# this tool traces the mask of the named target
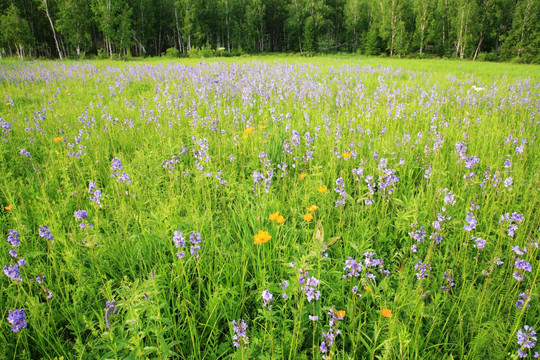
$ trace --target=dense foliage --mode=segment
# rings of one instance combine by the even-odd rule
[[[535,334],[540,328],[540,227],[539,70],[538,66],[408,59],[348,60],[331,57],[267,61],[216,61],[183,59],[175,62],[0,62],[0,268],[0,358],[15,359],[63,358],[68,359],[321,359],[511,359],[540,356]]]
[[[104,57],[159,56],[171,48],[186,56],[213,56],[213,51],[199,52],[205,46],[222,56],[247,52],[294,52],[307,53],[331,51],[358,52],[369,55],[387,54],[393,56],[441,56],[483,60],[514,59],[520,62],[540,62],[540,0],[87,0],[9,0],[0,3],[0,46],[5,54],[21,57],[25,54],[37,57],[68,57],[77,58],[91,54]]]

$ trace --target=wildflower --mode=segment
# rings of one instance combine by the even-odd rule
[[[9,234],[7,238],[7,240],[11,245],[11,246],[15,247],[19,246],[20,242],[19,236],[20,236],[19,232],[18,232],[14,230],[9,230]]]
[[[313,315],[308,315],[309,320],[310,320],[314,322],[318,320],[318,316],[315,315],[311,316]]]
[[[305,215],[304,215],[303,219],[308,222],[312,220],[313,220],[314,217],[310,214],[309,213]]]
[[[113,301],[106,301],[106,306],[105,311],[106,309],[105,319],[106,325],[109,330],[110,330],[110,327],[109,316],[112,310],[112,314],[115,314],[117,311],[117,309],[115,305],[115,300],[111,300]]]
[[[252,131],[255,129],[252,127],[245,129],[243,131],[244,134],[252,134]]]
[[[7,266],[6,265],[3,269],[6,276],[11,279],[20,282],[24,281],[20,275],[20,271],[18,263],[13,265]]]
[[[416,265],[415,264],[415,269],[419,271],[416,274],[418,280],[420,280],[427,277],[429,274],[429,270],[431,270],[431,265],[429,264],[425,264],[420,259]]]
[[[454,278],[450,275],[444,271],[443,278],[445,281],[446,279],[447,285],[443,286],[441,286],[441,289],[446,290],[450,290],[455,285],[454,280]]]
[[[281,215],[280,214],[276,220],[278,224],[284,223],[285,222],[285,218]]]
[[[63,138],[61,137],[56,137],[52,140],[55,142],[59,142],[63,141]]]
[[[17,332],[21,329],[27,327],[25,311],[23,307],[22,309],[9,310],[9,314],[8,315],[7,320],[11,325],[12,323],[12,330],[13,332]]]
[[[381,314],[383,317],[390,318],[392,317],[392,313],[390,309],[384,308],[381,310]]]
[[[10,256],[11,256],[15,258],[17,257],[17,250],[15,249],[13,249],[9,251]]]
[[[347,152],[346,152],[342,154],[342,157],[347,160],[351,157],[351,153]]]
[[[6,211],[8,211],[12,210],[13,206],[11,204],[9,205],[8,205],[4,207]]]
[[[340,319],[340,320],[344,318],[346,314],[346,311],[342,310],[338,310],[340,311],[337,311],[336,316],[337,314],[338,319]]]
[[[258,233],[259,234],[254,235],[254,244],[260,244],[268,242],[271,238],[272,238],[267,231],[260,230]]]
[[[52,240],[53,238],[53,236],[49,229],[49,226],[41,225],[40,225],[39,234],[39,236],[48,240]]]
[[[518,330],[517,336],[518,340],[518,345],[522,346],[522,348],[526,348],[533,349],[536,344],[537,339],[536,334],[536,333],[533,328],[525,324],[524,329],[526,331]]]
[[[364,286],[364,290],[370,292],[368,291],[372,291],[372,288],[370,286],[366,285]]]
[[[521,293],[519,294],[520,300],[519,298],[515,304],[515,306],[520,310],[522,310],[524,305],[527,304],[526,308],[527,307],[530,307],[530,295],[529,295],[526,293]]]
[[[464,230],[469,231],[469,232],[475,229],[477,225],[477,222],[473,214],[474,213],[468,212],[466,218],[467,223],[468,224],[464,225]]]
[[[279,216],[279,212],[274,212],[276,213],[272,213],[269,217],[269,220],[272,221],[277,220]]]
[[[232,320],[234,334],[233,337],[233,345],[238,348],[242,345],[246,347],[249,343],[249,339],[247,336],[246,331],[248,327],[247,323],[243,320],[241,319],[237,319],[239,320]]]
[[[318,285],[319,287],[320,281],[314,277],[312,277],[308,279],[307,278],[306,285],[301,287],[301,289],[304,293],[305,294],[308,301],[309,303],[313,300],[317,301],[320,297],[321,293],[317,289]],[[299,279],[301,285],[304,282]],[[307,275],[307,271],[306,274],[304,275]]]
[[[307,174],[303,172],[298,176],[302,179],[304,179],[307,175]]]
[[[345,204],[345,199],[347,194],[345,190],[343,177],[342,179],[341,177],[336,180],[336,185],[338,186],[333,190],[338,193],[340,197],[339,198],[335,203],[336,208],[337,207]]]
[[[264,301],[263,305],[271,310],[271,306],[268,305],[273,301],[273,295],[268,291],[270,290],[264,290],[262,294],[263,301]]]
[[[486,240],[479,238],[477,238],[473,236],[472,239],[475,240],[475,244],[472,246],[479,250],[484,249],[484,248],[486,244]]]
[[[315,212],[319,207],[315,205],[313,205],[309,207],[306,209],[310,212]]]
[[[323,186],[321,186],[317,188],[317,191],[320,193],[325,193],[327,191],[327,187]]]
[[[195,255],[197,258],[199,257],[198,252],[200,249],[201,237],[200,233],[196,232],[192,232],[190,235],[190,241],[193,245],[190,247],[190,251],[191,255]]]
[[[74,212],[75,219],[78,221],[82,220],[88,217],[88,215],[87,211],[83,210],[78,210]]]

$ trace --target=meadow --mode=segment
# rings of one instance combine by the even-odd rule
[[[0,62],[0,266],[0,359],[511,359],[540,357],[536,331],[540,330],[540,241],[539,188],[540,66],[429,60],[400,60],[328,56],[313,59],[267,57],[263,58],[162,61]]]

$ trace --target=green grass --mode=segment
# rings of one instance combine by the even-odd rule
[[[128,62],[0,62],[0,121],[11,125],[0,144],[0,232],[6,240],[10,228],[20,233],[19,257],[28,261],[21,269],[22,283],[0,276],[0,359],[76,358],[289,359],[321,358],[320,345],[329,329],[330,312],[345,311],[346,315],[333,326],[341,331],[329,352],[332,359],[517,359],[517,332],[527,325],[539,329],[539,195],[538,117],[540,66],[430,60],[371,59],[348,56],[264,58]],[[364,261],[365,252],[373,252],[390,275],[364,265],[359,277],[343,279],[346,258]],[[299,282],[300,268],[319,280],[320,300],[309,302]],[[245,319],[250,344],[237,349],[233,345],[233,320]],[[10,309],[25,309],[28,326],[15,333],[6,319]],[[457,141],[468,143],[463,158],[479,157],[474,169],[467,169],[455,150]],[[524,214],[513,237],[508,235],[509,222],[499,222],[502,214]],[[10,256],[11,245],[3,239],[0,246],[0,266],[8,266],[19,260]],[[186,239],[185,258],[177,258],[172,235],[180,229]],[[522,282],[513,278],[517,256],[531,264],[532,272],[521,270]],[[86,210],[93,227],[81,229],[73,214],[79,209]],[[189,234],[201,233],[199,258],[190,254]],[[254,184],[254,173],[272,169],[271,183]],[[89,199],[89,182],[102,191],[101,207]],[[335,190],[338,177],[343,179],[346,195],[342,206],[334,205],[340,196]],[[266,230],[273,238],[264,244],[252,244],[259,230]],[[429,276],[418,280],[417,262],[430,264]],[[38,235],[41,224],[49,226],[54,238],[48,241]],[[532,296],[522,311],[514,305],[525,291]],[[463,229],[470,211],[478,222],[471,232]],[[263,306],[263,290],[273,293],[272,310]],[[418,242],[408,234],[424,226],[424,241]],[[450,290],[442,290],[446,271],[456,282]],[[123,168],[118,175],[110,169],[113,158],[120,158]],[[208,161],[197,153],[204,138],[208,145]],[[309,223],[303,218],[312,204],[319,206]],[[286,218],[282,225],[268,219],[276,211]],[[445,189],[453,191],[455,205],[445,203]],[[114,300],[118,312],[107,314],[106,301]],[[485,249],[477,250],[473,236],[486,240]],[[130,185],[116,179],[122,171],[129,174]],[[435,229],[438,213],[450,218]],[[165,169],[164,161],[176,155],[178,161]],[[382,189],[391,174],[400,179]],[[516,255],[512,247],[528,248],[524,255]],[[382,309],[391,309],[392,317],[382,317]],[[34,281],[38,275],[46,275],[41,286]],[[279,286],[284,279],[291,285],[284,291]],[[367,182],[373,182],[376,192],[371,195]],[[299,146],[292,131],[299,131]],[[196,155],[204,168],[198,171]],[[277,168],[286,162],[286,173]],[[362,176],[352,172],[362,167]],[[21,155],[21,147],[32,155]],[[350,290],[358,285],[358,296]]]

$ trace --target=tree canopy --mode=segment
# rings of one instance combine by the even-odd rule
[[[224,55],[248,52],[302,52],[347,51],[373,55],[386,54],[391,56],[426,55],[454,57],[465,59],[516,59],[523,62],[540,62],[540,0],[89,0],[9,0],[0,4],[0,47],[3,55],[20,56],[81,58],[84,54],[98,54],[105,57],[124,56],[158,56],[173,48],[177,49],[167,53],[188,55],[193,48],[219,49]]]

